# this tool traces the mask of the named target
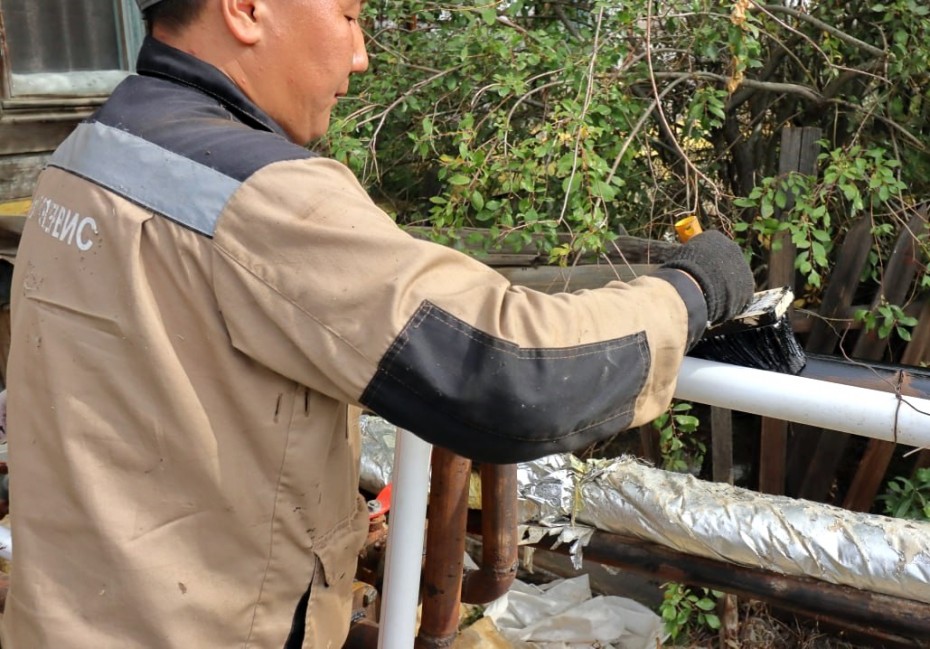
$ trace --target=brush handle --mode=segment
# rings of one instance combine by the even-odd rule
[[[714,336],[774,324],[778,322],[788,323],[786,314],[795,296],[788,286],[754,293],[752,298],[743,310],[732,318],[711,327],[705,333],[705,337]],[[790,324],[786,325],[790,328]]]
[[[689,240],[703,231],[699,221],[695,215],[690,215],[678,221],[674,225],[678,238],[681,243],[685,243]]]

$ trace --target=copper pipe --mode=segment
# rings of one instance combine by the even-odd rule
[[[373,621],[366,618],[352,624],[348,635],[341,649],[374,649],[378,646],[379,634],[379,626]]]
[[[461,601],[474,604],[486,604],[499,598],[510,588],[516,576],[518,564],[517,507],[517,465],[500,465],[486,464],[481,466],[482,554],[481,568],[464,573]]]
[[[426,545],[426,558],[423,575],[422,613],[420,628],[414,644],[415,649],[443,649],[452,645],[458,631],[465,546],[465,529],[468,510],[468,491],[471,468],[471,461],[440,447],[435,447],[432,452],[430,494],[428,508],[428,523]]]

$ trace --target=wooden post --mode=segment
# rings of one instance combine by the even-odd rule
[[[732,412],[728,409],[716,407],[711,407],[712,460],[713,481],[734,484],[733,453]]]
[[[785,128],[782,132],[779,166],[779,175],[786,175],[793,172],[813,176],[816,172],[816,162],[819,149],[818,141],[821,137],[821,129],[814,127],[805,127],[801,128]],[[791,240],[789,232],[782,232],[773,239],[769,262],[768,288],[788,286],[793,289],[795,284],[795,270],[794,265],[796,250]],[[784,209],[778,216],[783,219],[783,212],[790,211],[794,204],[794,196],[789,195]]]
[[[914,215],[899,235],[893,251],[885,267],[880,288],[872,303],[873,310],[884,301],[893,304],[900,304],[906,297],[916,274],[917,268],[915,237],[927,230],[927,215],[923,210]],[[830,488],[847,446],[849,435],[836,431],[824,430],[820,435],[799,494],[801,498],[813,500],[824,500]],[[880,339],[874,331],[868,332],[862,331],[850,355],[855,359],[870,360],[881,360],[888,342]],[[883,452],[873,450],[871,462],[877,462],[885,456],[890,457],[886,448]],[[855,506],[862,508],[860,502],[864,492],[860,492]],[[872,464],[869,470],[877,470],[878,464]]]
[[[807,353],[832,354],[849,317],[849,310],[865,263],[872,245],[871,218],[860,217],[847,233],[837,256],[837,263],[828,281],[818,316],[813,322],[805,347]],[[799,493],[821,433],[819,428],[796,424],[792,426],[793,436],[790,451],[791,459],[787,473],[787,495],[795,496]]]
[[[761,424],[760,467],[759,490],[764,493],[783,494],[785,489],[785,481],[788,427],[787,422],[763,417]],[[819,148],[818,142],[822,131],[817,127],[785,128],[782,135],[779,169],[780,174],[795,172],[813,176],[816,172],[816,161]],[[788,286],[793,290],[795,286],[795,264],[796,250],[791,240],[789,232],[783,232],[775,237],[769,259],[768,288]],[[789,194],[784,212],[788,211],[793,207],[794,197]],[[781,213],[778,218],[785,218]]]
[[[639,426],[640,444],[640,453],[641,457],[650,462],[653,466],[662,467],[662,461],[660,447],[660,433],[651,423]]]
[[[870,439],[865,454],[860,462],[843,504],[846,509],[865,512],[870,510],[892,459],[896,445],[892,442]],[[930,341],[930,300],[926,300],[923,304],[913,336],[902,355],[900,362],[906,365],[918,365],[928,359],[927,348]],[[910,250],[912,257],[916,256],[916,247],[911,239]],[[900,281],[904,278],[893,277],[891,281]],[[916,258],[911,260],[916,264]],[[912,234],[917,237],[918,232]],[[901,235],[906,236],[906,232]]]
[[[734,481],[733,458],[733,440],[732,413],[730,409],[711,407],[712,447],[713,481],[732,485]],[[739,604],[737,595],[730,593],[724,593],[723,597],[719,600],[717,609],[721,623],[719,634],[721,647],[739,646]]]

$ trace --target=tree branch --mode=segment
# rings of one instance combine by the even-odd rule
[[[879,57],[885,58],[888,54],[883,50],[849,35],[833,26],[818,19],[805,12],[789,7],[781,5],[760,4],[756,4],[751,10],[762,11],[770,13],[778,13],[790,15],[800,21],[805,22],[818,28],[853,46]]]
[[[560,4],[557,4],[553,7],[556,14],[566,29],[576,41],[583,42],[583,38],[581,34],[570,21],[563,8]]]
[[[801,96],[815,103],[822,103],[826,100],[820,93],[806,86],[791,83],[771,82],[744,79],[740,86],[768,92]],[[654,72],[654,78],[676,78],[685,77],[700,80],[698,79],[717,81],[725,84],[728,80],[728,76],[704,71],[684,72]]]
[[[845,84],[860,76],[872,75],[872,70],[882,65],[883,59],[873,59],[860,69],[847,68],[824,88],[823,92],[824,98],[831,99],[837,96]]]

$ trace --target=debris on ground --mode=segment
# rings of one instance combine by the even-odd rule
[[[483,618],[463,632],[455,644],[455,649],[468,649],[472,647],[496,647],[511,649],[655,649],[666,637],[661,618],[648,608],[632,599],[616,596],[592,595],[587,573],[574,578],[558,580],[539,586],[517,580],[503,597],[487,605]]]

